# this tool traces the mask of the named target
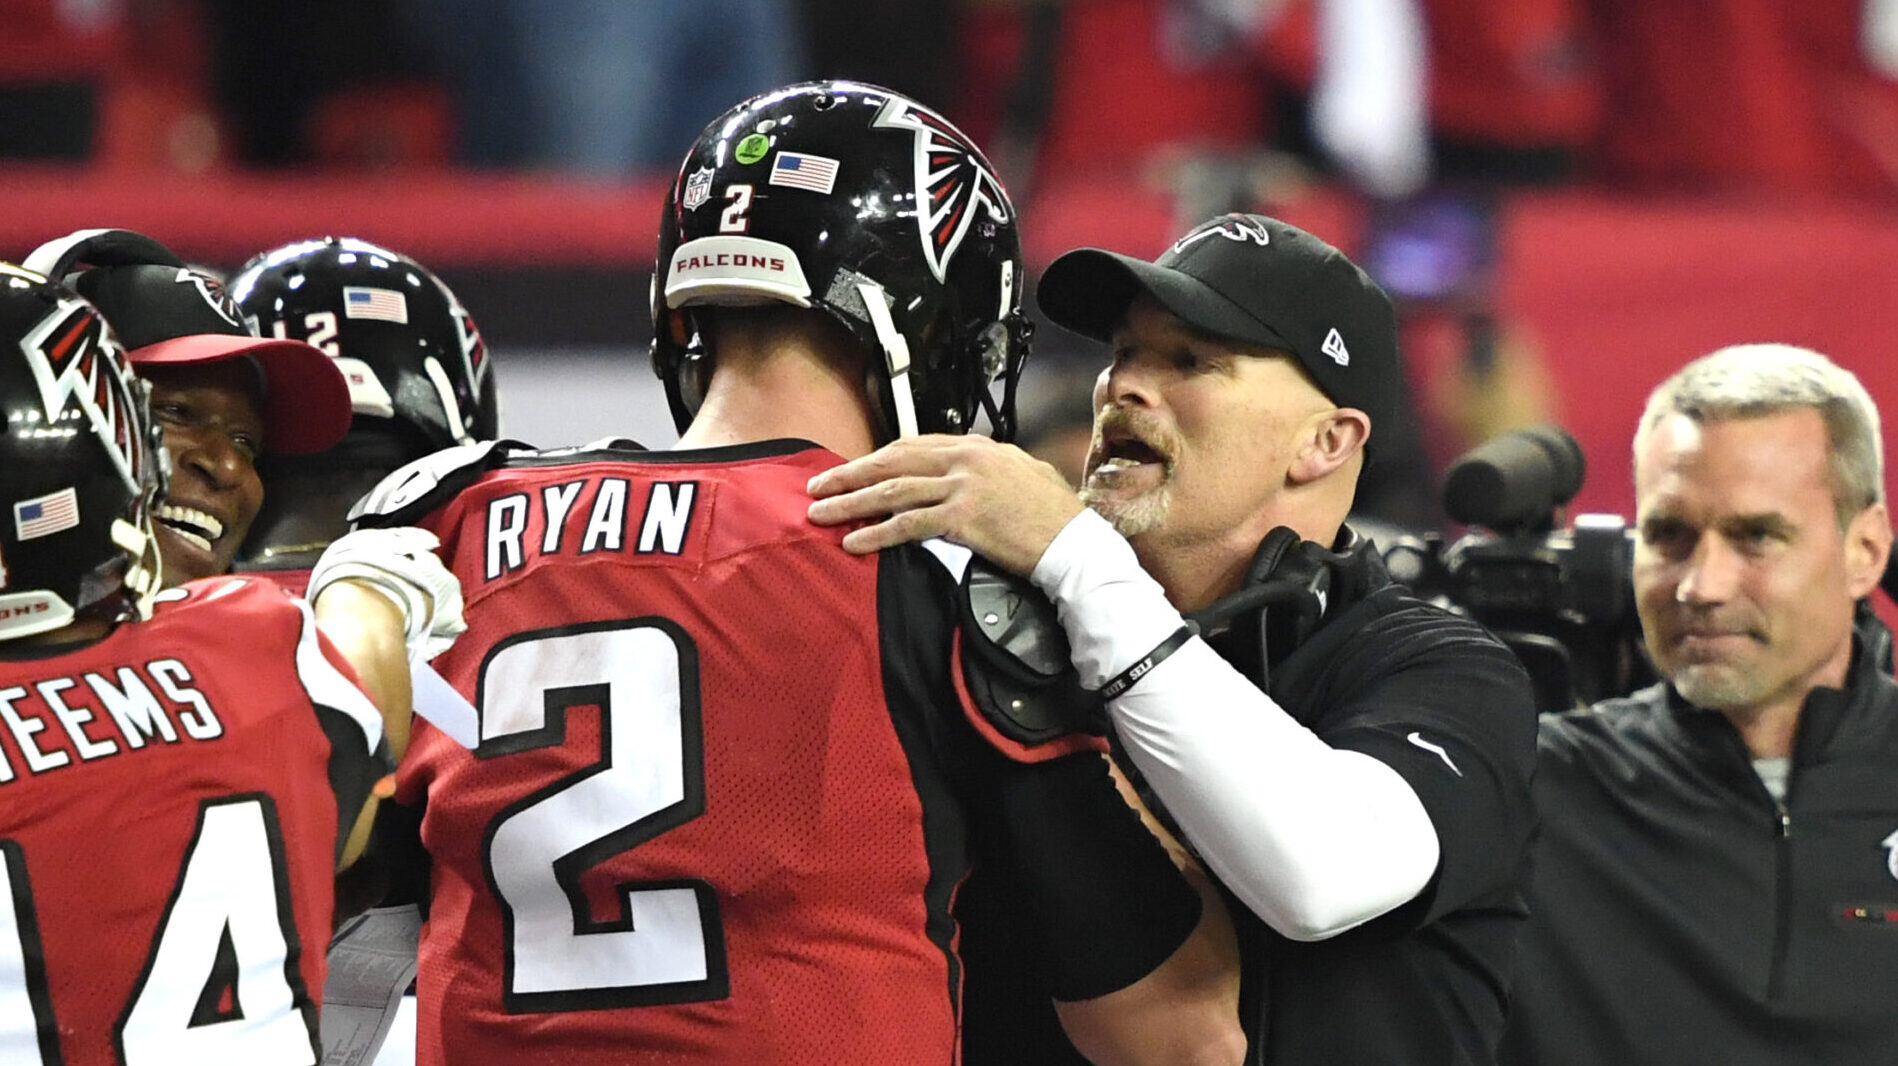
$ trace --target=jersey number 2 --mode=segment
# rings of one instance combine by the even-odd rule
[[[178,1063],[239,1066],[261,1063],[316,1063],[315,1019],[292,958],[296,937],[281,856],[281,837],[273,805],[267,797],[246,795],[205,802],[176,887],[130,1001],[115,1025],[114,1042],[124,1066]],[[23,850],[12,840],[0,840],[0,1060],[10,1065],[52,1066],[63,1062],[44,967],[44,955]]]
[[[502,908],[506,949],[504,1003],[512,1014],[724,999],[729,985],[716,893],[709,883],[689,878],[616,884],[619,915],[597,921],[579,879],[587,870],[705,813],[705,787],[697,650],[688,633],[667,619],[647,618],[525,632],[499,644],[484,662],[476,690],[482,734],[476,755],[489,760],[565,743],[567,709],[592,705],[599,710],[599,760],[505,807],[488,827],[484,849],[489,878]]]

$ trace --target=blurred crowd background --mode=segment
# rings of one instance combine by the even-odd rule
[[[1881,402],[1898,404],[1890,347],[1898,331],[1898,0],[269,0],[6,0],[0,38],[0,258],[84,225],[140,229],[210,266],[229,269],[262,248],[323,233],[362,237],[414,255],[444,275],[481,323],[498,358],[505,434],[550,446],[618,431],[663,446],[673,435],[645,360],[647,284],[661,192],[701,124],[748,93],[806,77],[857,77],[932,103],[988,149],[1022,209],[1031,270],[1078,244],[1154,256],[1184,227],[1219,210],[1260,210],[1306,226],[1352,253],[1400,300],[1414,401],[1402,463],[1368,485],[1385,517],[1417,526],[1441,525],[1433,478],[1453,455],[1507,427],[1554,420],[1582,441],[1590,469],[1575,509],[1629,512],[1628,441],[1645,391],[1689,358],[1729,343],[1772,340],[1817,347],[1859,374]],[[1045,327],[1023,404],[1029,443],[1073,463],[1099,351]]]

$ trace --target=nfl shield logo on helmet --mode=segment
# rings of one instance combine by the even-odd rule
[[[686,181],[681,203],[686,210],[694,210],[703,205],[709,199],[714,171],[711,167],[701,167],[690,175]]]

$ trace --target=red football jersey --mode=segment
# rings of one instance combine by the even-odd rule
[[[806,480],[840,460],[806,443],[782,442],[700,451],[514,457],[425,519],[464,586],[470,630],[435,665],[478,709],[478,746],[470,751],[421,719],[399,776],[398,799],[424,808],[421,832],[433,866],[418,981],[420,1063],[506,1066],[701,1062],[777,1066],[955,1062],[960,978],[948,905],[968,863],[956,744],[993,754],[955,695],[950,573],[922,548],[857,558],[840,549],[841,532],[808,523]],[[1018,760],[1041,759],[1093,742],[1069,736],[1041,749],[1009,751]]]
[[[174,1063],[285,1066],[317,1062],[317,997],[323,987],[340,825],[353,820],[379,770],[372,752],[381,739],[381,719],[334,648],[318,632],[308,608],[265,582],[216,577],[162,594],[150,620],[124,624],[98,642],[44,658],[17,658],[31,649],[0,646],[14,658],[0,659],[0,1055],[8,1066]]]

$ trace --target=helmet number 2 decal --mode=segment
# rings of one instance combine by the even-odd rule
[[[337,314],[331,310],[311,313],[304,315],[305,342],[319,349],[333,358],[341,354],[336,340],[338,333]],[[279,319],[272,323],[272,333],[278,339],[291,339],[287,333],[285,320]]]
[[[747,215],[753,197],[753,187],[748,184],[735,184],[727,187],[724,198],[731,202],[720,214],[719,233],[748,233],[749,221]]]

